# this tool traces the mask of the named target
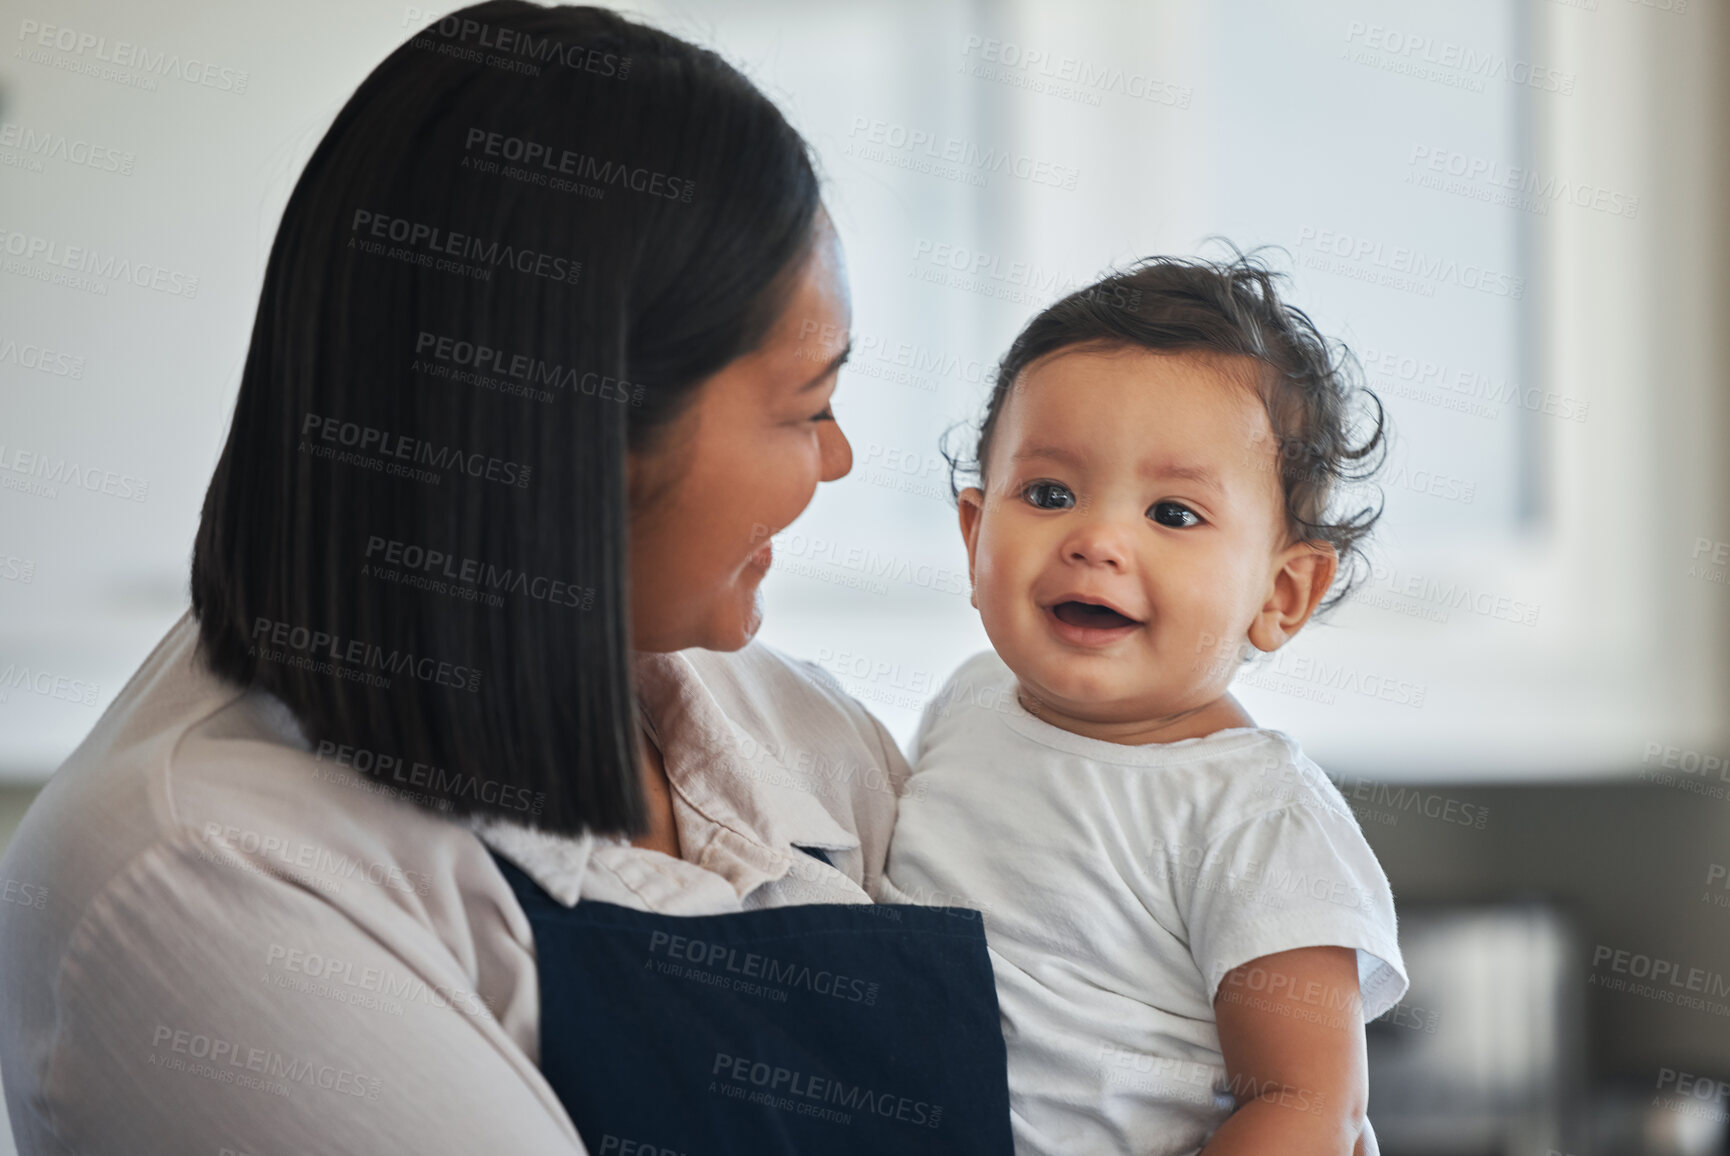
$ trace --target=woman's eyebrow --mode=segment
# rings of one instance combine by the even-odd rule
[[[797,393],[802,394],[811,390],[816,387],[837,371],[849,359],[853,346],[850,339],[848,344],[820,370],[817,374],[798,389]]]

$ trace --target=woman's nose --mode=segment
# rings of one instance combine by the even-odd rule
[[[845,476],[851,469],[853,459],[850,443],[837,421],[824,422],[819,433],[821,480],[825,482],[833,481]]]

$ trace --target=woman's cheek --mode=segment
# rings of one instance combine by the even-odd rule
[[[777,527],[785,527],[798,517],[814,498],[820,479],[821,457],[815,433],[806,432],[795,447],[785,448],[767,459],[773,473],[765,477],[762,492],[765,498],[775,494],[775,507],[767,524]]]

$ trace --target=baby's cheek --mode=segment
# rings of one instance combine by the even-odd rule
[[[983,625],[999,650],[1011,649],[1019,651],[1033,633],[1032,611],[1028,597],[1028,582],[1024,575],[1019,574],[1011,559],[981,550],[975,569],[972,601],[977,608]]]
[[[1012,609],[1014,601],[1010,594],[1012,587],[1003,580],[1004,576],[1002,570],[981,565],[976,570],[973,595],[973,600],[987,626],[995,628],[1011,625],[1013,619]]]
[[[983,611],[987,602],[1002,603],[1009,599],[1018,583],[1014,554],[1000,538],[982,535],[976,555],[974,570],[974,585],[979,605]]]
[[[1182,653],[1187,657],[1190,679],[1198,685],[1229,678],[1235,670],[1245,632],[1238,627],[1232,616],[1219,607],[1199,608],[1179,638]]]

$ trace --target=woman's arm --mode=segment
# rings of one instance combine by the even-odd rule
[[[477,997],[458,964],[430,933],[423,957],[407,958],[382,940],[417,941],[407,924],[376,935],[358,926],[319,892],[288,880],[202,859],[198,846],[160,844],[141,855],[101,888],[71,938],[54,987],[58,1021],[52,1038],[40,1041],[12,1105],[22,1153],[234,1152],[259,1156],[279,1152],[469,1154],[483,1152],[582,1156],[585,1150],[535,1068]],[[350,877],[341,888],[371,886]]]
[[[1215,1000],[1216,1021],[1232,1093],[1240,1106],[1215,1133],[1203,1152],[1208,1156],[1278,1152],[1295,1156],[1350,1156],[1359,1150],[1367,1110],[1368,1084],[1356,951],[1340,947],[1309,947],[1257,958],[1227,974]]]

